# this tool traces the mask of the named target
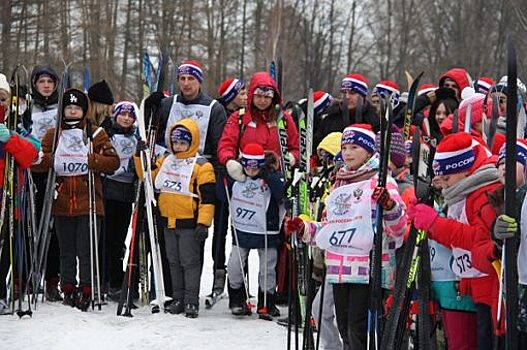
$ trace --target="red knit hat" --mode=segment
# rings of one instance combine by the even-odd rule
[[[263,147],[259,144],[255,143],[249,143],[243,148],[241,156],[241,163],[243,167],[250,168],[258,169],[265,164],[265,156]]]
[[[426,94],[432,91],[434,91],[438,88],[436,85],[432,84],[422,84],[418,89],[417,95],[420,96],[424,94]]]
[[[320,91],[315,91],[313,94],[314,105],[314,109],[317,114],[321,112],[328,106],[333,102],[333,97],[328,93],[318,90]]]
[[[475,84],[475,88],[477,93],[487,94],[495,83],[493,79],[489,77],[480,77],[476,83]]]
[[[459,133],[447,135],[437,147],[432,166],[434,171],[435,175],[445,175],[457,173],[470,170],[475,161],[476,157],[473,148],[473,140],[469,133],[461,132],[457,132]]]
[[[396,82],[389,80],[382,80],[378,83],[377,83],[372,92],[372,93],[383,97],[392,96],[392,104],[393,108],[398,107],[400,100],[400,90],[399,86]]]
[[[368,93],[368,81],[362,74],[352,73],[354,74],[349,74],[342,80],[340,88],[341,92],[348,91],[355,91],[365,97]]]
[[[225,104],[229,104],[233,100],[234,100],[240,91],[245,88],[245,84],[242,80],[234,78],[226,80],[222,82],[218,90],[219,97]]]

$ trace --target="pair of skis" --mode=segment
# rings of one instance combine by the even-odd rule
[[[156,133],[159,128],[159,118],[155,118],[157,111],[151,111],[151,115],[145,115],[145,101],[153,85],[150,79],[151,69],[151,63],[148,55],[145,51],[143,59],[145,86],[144,90],[145,96],[140,105],[138,124],[139,138],[147,142],[148,147],[139,153],[143,176],[138,182],[132,222],[132,234],[128,260],[117,310],[117,315],[121,315],[131,317],[133,308],[132,287],[134,279],[134,268],[136,264],[136,252],[139,236],[144,237],[144,212],[146,208],[146,222],[148,231],[153,273],[155,299],[151,301],[152,313],[156,313],[165,308],[165,303],[173,299],[165,294],[161,253],[155,217],[154,208],[157,204],[155,197],[152,175],[152,164],[153,160],[152,153],[155,147]],[[166,65],[162,62],[167,56],[164,52],[160,57],[158,76],[156,87],[158,92],[162,92],[164,80],[164,72]],[[148,282],[146,269],[148,264],[144,259],[142,266],[142,276],[141,280],[142,288],[147,288]],[[142,256],[146,258],[146,244],[143,244]],[[148,134],[145,124],[148,120]]]
[[[418,348],[432,349],[431,338],[431,319],[429,314],[430,286],[430,262],[428,244],[428,240],[424,231],[415,229],[412,225],[409,237],[405,244],[402,260],[399,264],[393,294],[393,302],[388,315],[380,343],[375,344],[375,349],[402,349],[407,322],[414,291],[419,290],[418,333]],[[416,196],[420,202],[430,203],[432,199],[432,194],[430,189],[432,176],[432,169],[431,164],[435,147],[435,141],[431,139],[426,119],[423,126],[418,126],[413,136],[413,150],[412,154],[414,171],[414,187]],[[422,73],[411,83],[405,119],[404,137],[409,138],[410,126],[414,114],[416,93]],[[374,280],[374,288],[380,281]],[[381,297],[377,293],[377,298]],[[376,297],[374,293],[374,301]]]

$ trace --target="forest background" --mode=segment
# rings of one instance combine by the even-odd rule
[[[506,37],[511,34],[517,46],[520,79],[527,65],[527,1],[522,0],[220,0],[1,0],[0,25],[0,71],[8,75],[18,63],[28,67],[48,61],[59,73],[63,70],[63,62],[72,62],[81,85],[83,71],[89,66],[92,82],[106,78],[118,98],[139,99],[143,93],[142,62],[143,52],[148,51],[155,61],[160,50],[168,54],[168,75],[165,88],[174,90],[175,68],[184,59],[198,59],[203,66],[205,74],[204,88],[214,96],[221,81],[234,76],[249,80],[253,72],[266,69],[273,58],[280,56],[283,61],[284,95],[286,99],[299,99],[311,87],[337,94],[341,78],[349,72],[360,72],[368,78],[371,86],[381,79],[393,79],[405,88],[405,69],[414,75],[425,70],[424,82],[436,82],[440,74],[451,67],[460,66],[467,68],[473,78],[487,76],[497,79],[504,74]]]

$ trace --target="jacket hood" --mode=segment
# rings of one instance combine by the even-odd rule
[[[317,148],[317,151],[324,150],[334,156],[340,151],[341,147],[341,141],[342,133],[340,132],[333,132],[324,137],[324,138],[319,144]]]
[[[170,130],[168,142],[169,142],[169,151],[176,156],[175,157],[179,159],[183,159],[193,157],[197,154],[199,146],[200,139],[199,129],[197,124],[193,119],[187,118],[179,121],[172,126]],[[172,143],[170,135],[171,135],[174,129],[181,126],[189,130],[192,136],[192,140],[189,148],[187,151],[174,153],[173,150]]]
[[[275,96],[273,97],[273,101],[272,106],[275,106],[277,104],[282,105],[282,99],[276,83],[272,78],[268,72],[256,72],[252,77],[249,85],[247,101],[247,105],[252,112],[253,107],[252,105],[252,101],[255,89],[258,87],[267,87],[272,88],[275,92]]]
[[[51,66],[47,64],[38,65],[33,68],[31,75],[32,98],[37,105],[44,107],[54,104],[58,103],[58,94],[59,76]],[[46,97],[42,96],[38,91],[36,87],[36,83],[37,77],[43,74],[46,74],[52,77],[55,82],[55,88],[53,92],[50,96]]]
[[[457,97],[460,98],[461,93],[465,87],[471,86],[468,78],[468,73],[465,69],[461,68],[453,68],[446,72],[442,75],[439,80],[439,87],[442,87],[446,79],[448,78],[456,82],[459,88],[459,92]]]

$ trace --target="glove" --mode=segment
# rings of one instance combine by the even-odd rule
[[[89,154],[88,155],[88,168],[92,170],[94,170],[96,169],[97,159],[97,155],[92,153],[91,153]]]
[[[517,221],[513,218],[507,215],[503,214],[498,216],[495,222],[493,230],[494,239],[503,240],[511,238],[516,234],[518,227]]]
[[[147,144],[144,140],[140,139],[141,140],[138,140],[136,147],[136,151],[135,155],[138,156],[139,156],[142,151],[144,151],[148,148]]]
[[[293,168],[295,166],[296,162],[296,160],[293,154],[289,152],[285,155],[285,156],[289,163],[290,168]]]
[[[243,167],[238,161],[232,159],[227,161],[226,165],[227,171],[230,177],[239,182],[245,182],[246,178],[246,175],[244,174]]]
[[[10,139],[11,135],[11,134],[8,128],[3,124],[4,123],[0,124],[0,142],[5,143]]]
[[[372,198],[375,202],[379,203],[384,210],[390,210],[394,208],[395,206],[395,202],[391,197],[387,189],[383,187],[376,187],[373,194],[372,193]]]
[[[165,97],[163,93],[161,92],[155,91],[157,92],[154,92],[145,99],[145,109],[149,109],[156,108],[160,106],[161,102]]]
[[[409,219],[413,221],[415,228],[424,230],[429,231],[433,226],[438,216],[438,214],[435,209],[431,207],[424,204],[418,204],[412,203],[407,212]]]
[[[286,219],[284,226],[284,230],[287,237],[291,236],[291,235],[296,233],[299,239],[300,238],[301,239],[304,233],[305,225],[303,220],[298,217],[297,217],[290,219]]]
[[[202,224],[198,224],[195,229],[195,239],[199,242],[204,242],[208,237],[208,227]]]

